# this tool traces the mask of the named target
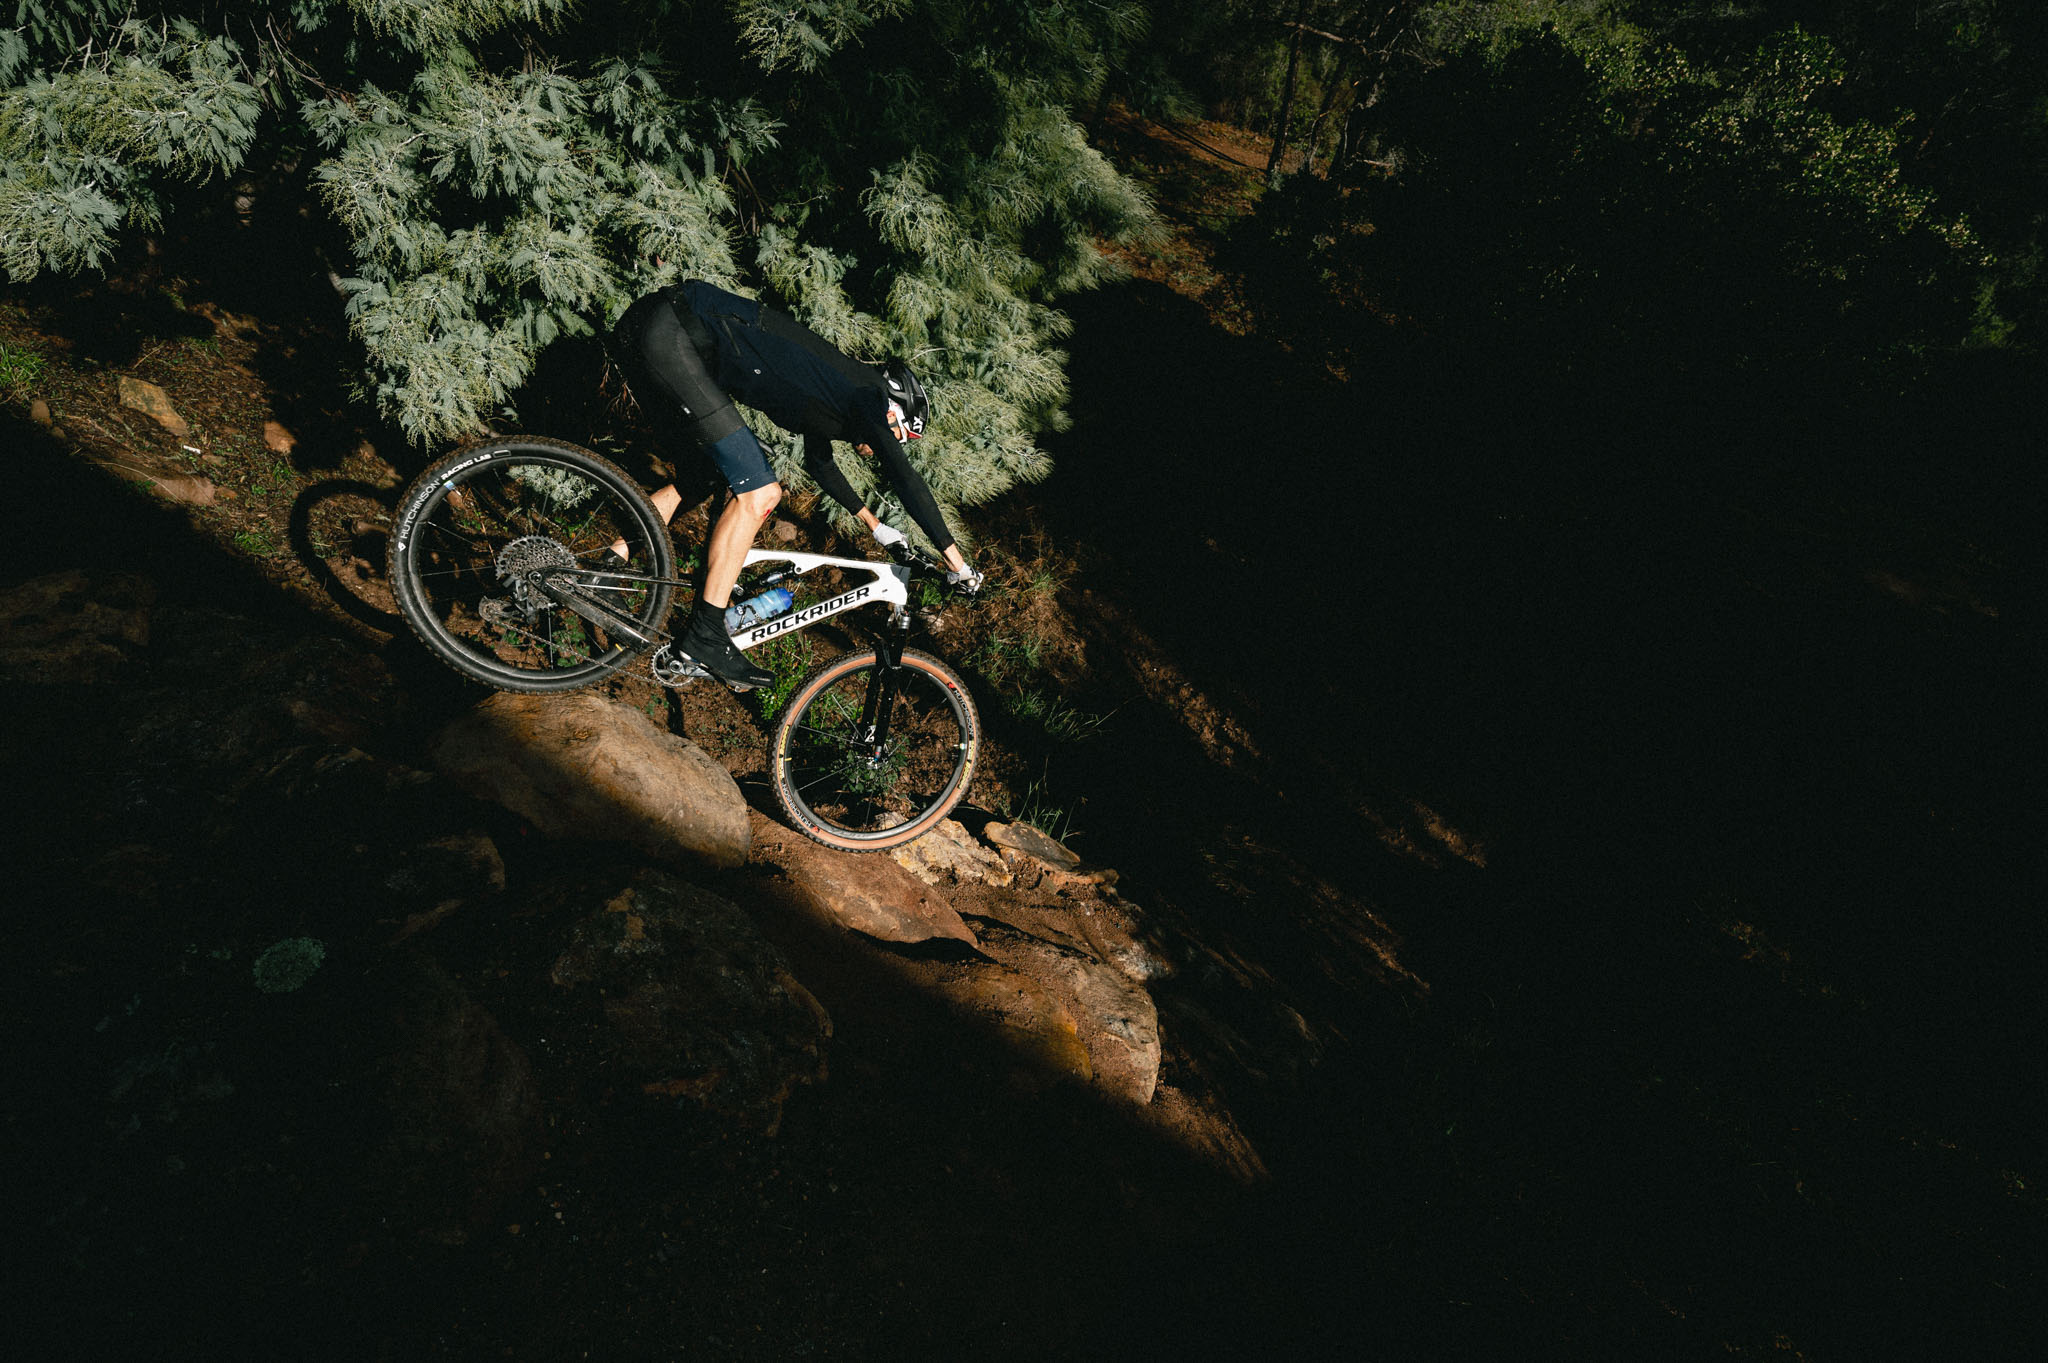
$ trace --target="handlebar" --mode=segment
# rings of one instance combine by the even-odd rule
[[[917,573],[943,575],[951,570],[942,562],[905,542],[900,545],[883,545],[885,550],[892,561]]]

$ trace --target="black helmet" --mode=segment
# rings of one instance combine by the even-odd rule
[[[922,384],[901,359],[893,358],[884,363],[883,372],[886,383],[885,394],[891,402],[901,409],[904,428],[912,438],[921,438],[924,434],[929,414],[929,400]]]

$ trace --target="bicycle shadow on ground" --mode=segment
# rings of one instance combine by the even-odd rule
[[[337,479],[311,484],[296,498],[291,509],[287,533],[292,550],[327,598],[353,619],[385,634],[401,635],[405,628],[386,580],[391,519],[396,501],[393,493],[368,482]]]

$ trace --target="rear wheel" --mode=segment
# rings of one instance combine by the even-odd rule
[[[848,851],[868,851],[901,845],[930,830],[959,804],[971,784],[980,738],[978,715],[963,681],[942,662],[917,650],[905,650],[893,677],[893,696],[883,712],[874,709],[885,681],[879,652],[866,648],[837,659],[814,672],[794,691],[771,736],[771,780],[779,802],[799,832],[825,845]]]
[[[390,583],[402,616],[432,652],[460,672],[502,690],[543,693],[571,690],[612,674],[646,647],[644,639],[658,635],[670,609],[673,565],[666,525],[646,495],[625,472],[588,450],[549,438],[515,437],[466,447],[431,466],[408,490],[397,511],[389,555]],[[534,583],[534,575],[585,598],[582,613],[555,600]],[[629,554],[622,561],[610,548],[622,541]],[[609,611],[615,620],[588,618]]]

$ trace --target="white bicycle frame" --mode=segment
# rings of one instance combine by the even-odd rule
[[[834,557],[789,551],[755,548],[746,553],[743,568],[762,563],[786,562],[792,565],[791,577],[798,577],[828,566],[868,574],[869,580],[825,601],[794,610],[732,636],[733,646],[742,650],[813,625],[849,609],[880,603],[889,604],[895,613],[908,610],[909,569],[895,563]]]
[[[734,646],[742,650],[803,629],[848,610],[872,604],[889,604],[891,624],[899,636],[909,629],[908,583],[912,569],[897,563],[835,557],[789,551],[751,549],[743,560],[742,569],[760,563],[787,562],[791,567],[785,578],[802,576],[819,568],[832,567],[867,575],[868,581],[825,601],[794,610],[731,637]],[[532,589],[602,627],[616,631],[643,647],[663,646],[653,665],[657,679],[672,685],[674,678],[703,675],[701,665],[685,656],[678,662],[664,662],[668,655],[667,635],[653,633],[584,588],[586,584],[559,579],[581,575],[603,580],[587,584],[603,591],[621,589],[619,585],[656,580],[607,569],[565,571],[537,567],[525,575]],[[678,668],[673,677],[666,674],[669,668]]]

